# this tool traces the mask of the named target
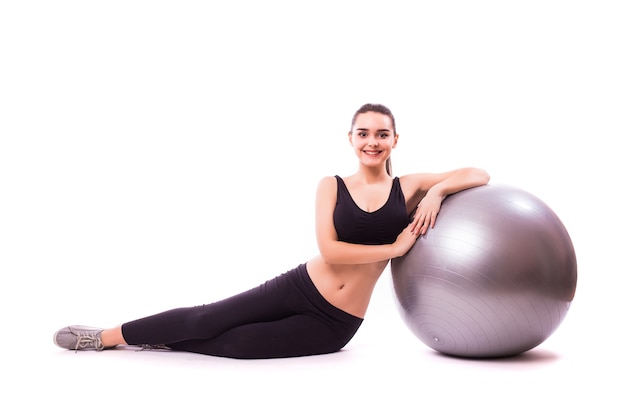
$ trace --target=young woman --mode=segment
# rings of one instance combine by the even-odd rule
[[[319,182],[316,199],[316,231],[319,255],[295,268],[255,288],[229,298],[207,305],[174,309],[105,329],[82,326],[68,326],[54,333],[54,342],[60,347],[72,350],[94,349],[101,350],[119,345],[163,346],[175,350],[242,359],[291,357],[331,353],[342,349],[351,339],[361,325],[376,283],[391,259],[405,254],[422,234],[433,227],[442,202],[446,196],[469,188],[486,184],[490,177],[483,169],[465,168],[443,173],[418,173],[393,178],[390,167],[390,156],[398,141],[394,117],[387,107],[377,104],[366,104],[355,112],[348,137],[358,160],[358,168],[354,174],[345,178],[329,176]]]

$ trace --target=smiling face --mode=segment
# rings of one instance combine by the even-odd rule
[[[391,117],[377,112],[369,111],[357,115],[349,135],[350,142],[361,164],[367,167],[384,167],[387,160],[391,155],[391,151],[397,144],[398,136],[395,131]]]

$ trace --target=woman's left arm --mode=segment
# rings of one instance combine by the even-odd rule
[[[415,212],[412,230],[417,230],[422,234],[426,233],[427,229],[434,227],[436,218],[444,199],[449,195],[471,188],[487,184],[491,178],[485,170],[478,168],[468,167],[442,173],[409,174],[400,178],[401,184],[406,199],[408,212]]]

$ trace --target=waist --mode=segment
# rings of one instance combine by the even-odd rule
[[[320,256],[310,260],[306,265],[311,280],[321,294],[328,302],[352,315],[359,317],[364,317],[377,281],[382,274],[388,264],[388,260],[370,264],[346,265],[327,264]]]

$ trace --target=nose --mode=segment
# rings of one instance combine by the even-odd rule
[[[378,142],[374,135],[370,136],[369,135],[368,142],[368,146],[375,147],[379,146],[378,145]]]

